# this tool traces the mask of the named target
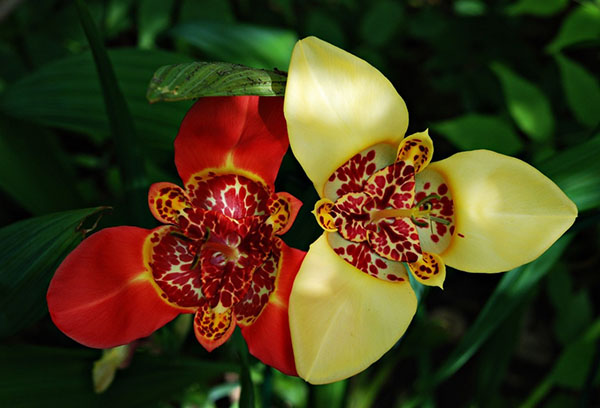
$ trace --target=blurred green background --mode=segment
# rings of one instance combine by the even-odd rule
[[[128,108],[119,107],[119,95],[109,94],[108,111],[96,67],[73,0],[2,0],[0,8],[0,407],[221,407],[236,406],[285,407],[600,407],[600,273],[600,0],[372,0],[123,0],[86,2],[111,61]],[[386,75],[406,101],[410,116],[409,133],[429,128],[436,145],[435,161],[460,150],[485,148],[522,158],[554,180],[577,204],[581,213],[572,230],[535,262],[504,274],[480,275],[449,270],[444,290],[422,290],[418,313],[403,339],[378,362],[354,378],[325,386],[312,386],[269,368],[248,355],[239,336],[212,353],[206,353],[189,332],[189,320],[178,319],[139,344],[128,368],[117,370],[115,380],[103,394],[95,394],[91,369],[102,353],[74,343],[55,328],[46,313],[45,291],[57,265],[90,229],[116,225],[156,226],[145,205],[148,185],[158,181],[179,182],[173,162],[173,142],[180,122],[192,101],[148,103],[145,94],[153,73],[162,65],[193,61],[223,61],[286,72],[294,41],[308,35],[317,36],[367,60]],[[309,212],[318,197],[294,158],[287,152],[276,185],[302,199],[306,204],[292,230],[284,238],[288,244],[304,250],[321,233]]]

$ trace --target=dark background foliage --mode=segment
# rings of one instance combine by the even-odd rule
[[[412,407],[599,406],[600,329],[599,311],[600,131],[600,3],[596,0],[376,0],[229,0],[123,0],[86,2],[107,51],[132,119],[130,131],[123,134],[111,124],[116,117],[128,114],[106,111],[101,83],[74,2],[65,0],[0,0],[0,307],[0,406],[113,406],[206,407],[255,404],[264,407]],[[524,159],[553,179],[577,204],[581,213],[572,230],[537,261],[504,274],[483,275],[449,271],[444,290],[422,291],[418,314],[403,339],[377,363],[354,378],[325,386],[311,386],[297,378],[287,377],[249,358],[240,337],[208,355],[189,333],[189,320],[179,319],[139,343],[129,366],[117,371],[115,380],[103,394],[94,393],[91,368],[102,352],[81,347],[56,330],[46,313],[45,291],[59,261],[92,229],[124,224],[151,227],[155,225],[144,203],[148,185],[158,181],[179,182],[173,164],[173,142],[179,123],[192,101],[148,103],[144,94],[153,74],[159,66],[192,61],[225,61],[258,68],[286,70],[294,41],[308,35],[317,36],[369,61],[386,75],[406,101],[410,115],[409,133],[429,128],[436,145],[435,160],[461,150],[486,148]],[[293,229],[284,237],[289,244],[304,249],[321,233],[309,212],[317,196],[292,155],[287,153],[276,185],[302,199],[306,203]]]

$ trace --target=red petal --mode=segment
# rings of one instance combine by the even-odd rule
[[[181,125],[175,144],[175,162],[180,176],[186,185],[192,175],[209,168],[223,168],[230,171],[238,169],[248,171],[258,176],[267,184],[272,187],[282,159],[288,146],[286,123],[283,114],[283,98],[277,97],[238,96],[234,97],[208,97],[199,99],[186,115]]]
[[[240,328],[248,344],[250,353],[265,363],[288,375],[297,375],[291,341],[288,314],[288,304],[293,282],[306,252],[289,247],[282,242],[282,254],[280,264],[280,269],[275,290],[271,295],[269,302],[253,324]]]
[[[108,348],[129,343],[139,338],[146,337],[178,315],[181,311],[162,300],[150,272],[145,265],[143,255],[144,242],[151,231],[139,228],[123,226],[101,230],[83,241],[75,250],[71,252],[58,268],[50,284],[47,295],[48,306],[51,317],[57,327],[71,338],[89,347]]]

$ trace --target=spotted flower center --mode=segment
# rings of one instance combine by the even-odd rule
[[[147,242],[148,264],[156,283],[162,291],[162,297],[175,305],[197,311],[195,326],[197,333],[212,340],[228,334],[232,324],[250,324],[256,319],[268,301],[270,294],[274,291],[280,255],[281,241],[275,236],[285,228],[290,216],[290,204],[285,194],[273,194],[266,185],[241,175],[208,173],[210,174],[193,176],[186,186],[186,190],[169,183],[159,183],[150,193],[149,202],[155,217],[169,225],[154,230]]]
[[[426,280],[428,273],[435,273],[434,268],[425,252],[441,253],[447,246],[454,231],[453,204],[449,189],[442,176],[425,168],[430,159],[431,150],[425,141],[415,137],[405,138],[394,159],[393,147],[386,144],[376,145],[357,154],[334,172],[325,188],[326,197],[317,202],[314,213],[321,227],[330,233],[328,238],[335,252],[348,262],[362,271],[385,280],[396,281],[405,279],[405,269],[397,267],[399,262],[415,266],[416,273],[421,271]]]

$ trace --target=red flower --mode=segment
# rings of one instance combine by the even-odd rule
[[[289,330],[287,310],[290,291],[304,252],[289,247],[278,237],[289,229],[302,203],[288,193],[274,193],[274,181],[288,143],[281,98],[244,97],[203,98],[193,106],[184,119],[175,142],[175,163],[185,188],[169,183],[156,183],[150,187],[149,204],[153,215],[166,225],[150,230],[126,226],[103,229],[84,240],[60,265],[50,285],[47,296],[50,314],[57,327],[71,338],[89,347],[107,348],[128,343],[149,335],[181,313],[194,313],[194,331],[199,342],[209,351],[224,343],[238,324],[253,356],[287,374],[296,374]]]

